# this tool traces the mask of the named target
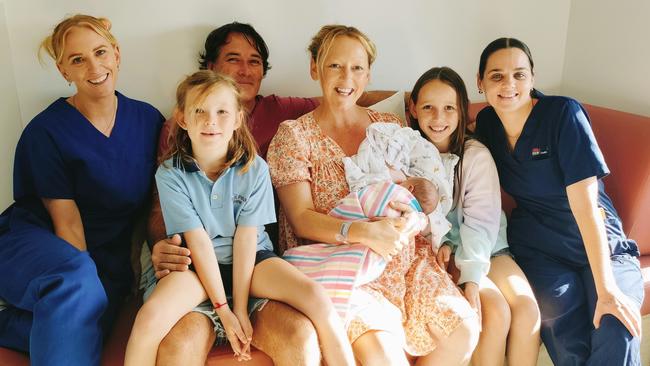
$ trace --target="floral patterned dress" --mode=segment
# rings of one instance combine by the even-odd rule
[[[416,356],[425,355],[434,350],[439,339],[433,338],[428,328],[433,328],[444,336],[450,335],[465,318],[473,315],[471,308],[445,271],[438,266],[430,244],[419,235],[414,242],[404,248],[400,256],[395,256],[378,279],[355,289],[351,297],[352,319],[348,327],[348,335],[352,343],[364,333],[371,330],[387,331],[401,340],[407,353]],[[295,120],[290,120],[282,123],[270,146],[267,158],[273,183],[276,188],[299,182],[309,182],[315,210],[326,215],[339,201],[349,193],[342,158],[347,156],[334,140],[324,134],[311,112]],[[296,237],[281,207],[279,216],[280,236],[279,246],[282,250],[313,242]],[[398,117],[392,114],[367,110],[371,121],[401,123]]]

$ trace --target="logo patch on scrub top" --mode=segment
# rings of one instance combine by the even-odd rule
[[[531,156],[533,160],[540,160],[545,159],[549,157],[549,150],[547,146],[543,146],[539,147],[533,147],[531,151]]]

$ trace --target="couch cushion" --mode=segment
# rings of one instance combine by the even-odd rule
[[[642,254],[650,254],[650,227],[647,223],[650,216],[650,143],[650,118],[590,105],[585,105],[591,120],[594,133],[611,172],[609,176],[604,179],[607,193],[611,197],[624,225],[624,229],[627,235],[638,242]]]

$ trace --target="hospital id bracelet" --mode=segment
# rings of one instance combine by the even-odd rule
[[[352,223],[347,221],[342,223],[339,233],[336,234],[335,239],[339,242],[343,243],[344,244],[349,244],[348,241],[348,235],[350,227]]]

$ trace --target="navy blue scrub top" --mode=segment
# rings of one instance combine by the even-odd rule
[[[627,239],[622,231],[622,225],[610,199],[606,194],[601,178],[607,175],[609,171],[593,134],[588,116],[581,104],[570,98],[558,96],[546,96],[535,90],[532,97],[538,100],[528,118],[512,152],[509,148],[503,126],[493,107],[486,107],[478,114],[476,134],[492,153],[497,167],[502,188],[514,198],[517,204],[508,223],[508,240],[515,256],[532,257],[539,252],[566,263],[580,266],[588,264],[585,248],[576,222],[569,205],[566,187],[591,176],[599,178],[599,192],[598,205],[605,210],[605,225],[612,254],[623,254],[640,255],[635,241]]]
[[[130,99],[117,92],[118,104],[114,126],[110,138],[103,135],[76,109],[67,102],[65,98],[60,98],[35,117],[25,128],[16,147],[14,166],[14,205],[4,213],[4,230],[15,230],[35,225],[53,231],[51,219],[40,198],[71,199],[76,202],[82,219],[88,251],[96,262],[99,272],[116,279],[131,277],[129,256],[131,235],[135,218],[149,197],[156,165],[157,138],[164,119],[157,109],[146,103]]]

